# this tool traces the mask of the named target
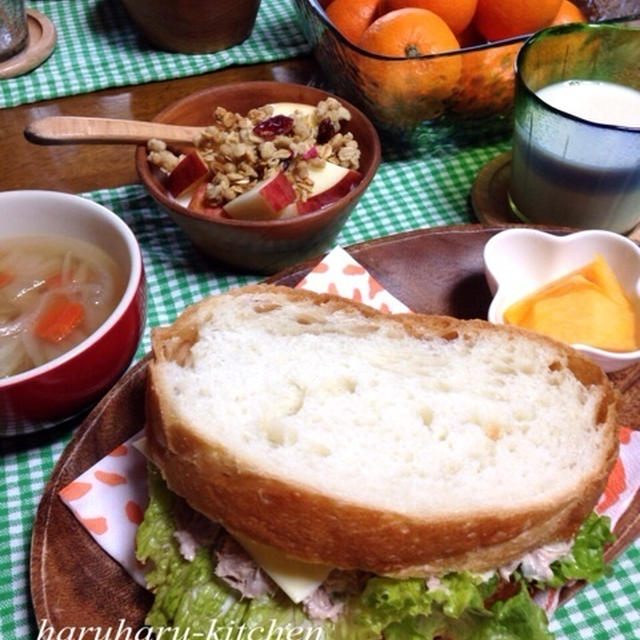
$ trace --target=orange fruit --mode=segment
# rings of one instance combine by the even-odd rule
[[[472,117],[482,117],[497,114],[506,113],[513,104],[515,85],[514,62],[522,43],[513,43],[464,53],[460,78],[457,86],[450,100],[452,111]]]
[[[442,18],[447,24],[456,36],[464,31],[469,25],[474,15],[478,0],[386,0],[385,6],[388,11],[410,7],[426,9],[431,11]]]
[[[379,8],[380,0],[332,0],[325,11],[328,18],[340,32],[349,40],[355,43],[359,40],[362,34],[377,16]]]
[[[493,41],[534,32],[551,24],[559,10],[562,0],[478,0],[476,11],[473,21],[474,27],[488,40]]]
[[[551,24],[556,25],[577,22],[587,22],[587,19],[580,9],[574,4],[568,0],[562,0],[559,10]]]
[[[429,54],[458,49],[458,42],[455,36],[444,20],[431,11],[417,8],[407,8],[388,12],[374,21],[365,31],[359,41],[359,45],[364,49],[374,53],[388,56],[412,58]]]
[[[443,101],[453,92],[460,74],[461,60],[459,55],[420,59],[421,56],[459,49],[458,41],[444,20],[431,11],[417,8],[406,8],[389,12],[375,20],[364,32],[358,44],[361,48],[377,54],[405,59],[388,61],[362,56],[359,62],[360,71],[370,95],[376,95],[376,107],[384,111],[386,116],[396,115],[404,121],[412,120],[416,122],[439,115],[444,109]]]

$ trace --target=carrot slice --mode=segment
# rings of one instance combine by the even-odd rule
[[[50,290],[62,286],[62,272],[58,272],[53,275],[45,279],[45,287]]]
[[[61,295],[54,298],[51,303],[47,306],[39,316],[36,322],[34,332],[37,337],[52,342],[59,342],[68,336],[84,319],[85,314],[83,304],[70,300],[67,296]]]
[[[0,271],[0,287],[2,287],[8,284],[13,280],[15,276],[13,273],[5,271]]]

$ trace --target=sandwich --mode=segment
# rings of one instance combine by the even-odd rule
[[[205,299],[186,309],[173,325],[154,329],[146,395],[146,434],[149,457],[150,501],[137,535],[137,553],[155,600],[146,620],[160,635],[170,629],[181,638],[393,640],[551,638],[546,615],[536,602],[535,591],[607,575],[602,548],[613,539],[607,519],[593,512],[617,455],[616,394],[602,369],[567,345],[519,328],[440,316],[415,314],[389,315],[337,296],[269,285],[251,285]]]

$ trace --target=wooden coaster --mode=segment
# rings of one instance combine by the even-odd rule
[[[509,207],[508,194],[510,178],[511,158],[511,151],[507,151],[495,157],[483,166],[478,173],[472,187],[471,196],[471,201],[474,212],[480,222],[490,224],[520,223],[522,222]]]
[[[511,168],[512,151],[507,151],[495,157],[483,166],[478,173],[472,187],[471,194],[472,207],[476,216],[480,222],[488,224],[502,224],[525,223],[511,209],[508,196]],[[636,242],[640,242],[640,225],[625,235]]]
[[[11,58],[0,63],[0,79],[12,78],[29,72],[44,62],[51,54],[55,47],[57,36],[56,29],[48,17],[35,9],[27,9],[27,19],[29,35],[28,45],[24,50]]]

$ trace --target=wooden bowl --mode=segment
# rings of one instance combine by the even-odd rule
[[[196,247],[211,259],[240,270],[263,274],[271,274],[311,257],[319,255],[329,247],[371,181],[380,163],[381,153],[379,138],[374,127],[365,115],[345,100],[339,99],[351,113],[351,118],[344,130],[352,133],[361,150],[360,169],[363,178],[349,193],[337,201],[318,210],[291,218],[265,221],[245,220],[226,218],[211,218],[182,206],[172,198],[147,161],[147,151],[143,145],[136,150],[136,165],[140,178],[152,197],[185,233]],[[202,90],[176,102],[159,113],[154,120],[159,122],[198,126],[210,124],[215,107],[222,106],[237,113],[246,114],[250,109],[276,102],[292,102],[314,105],[332,95],[319,89],[301,85],[266,81],[237,83]]]
[[[261,0],[229,0],[212,2],[211,0],[121,0],[135,25],[148,40],[156,47],[170,51],[186,53],[208,53],[223,50],[242,42],[251,34]]]

